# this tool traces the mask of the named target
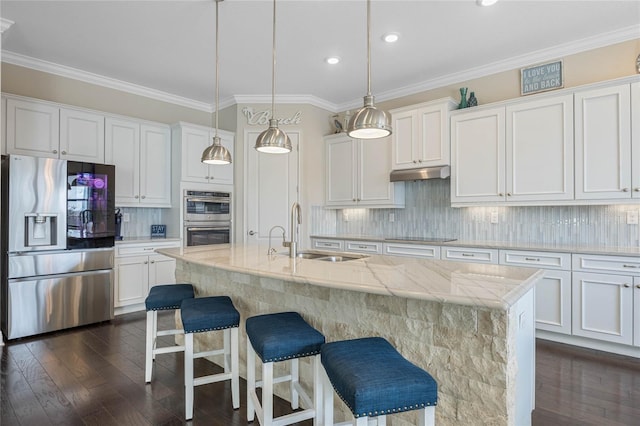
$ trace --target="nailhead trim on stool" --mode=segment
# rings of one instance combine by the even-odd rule
[[[367,416],[377,416],[419,409],[437,405],[437,383],[430,374],[408,361],[385,339],[378,337],[365,338],[327,343],[322,347],[321,360],[327,376],[335,391],[348,407],[356,418]]]
[[[322,385],[319,353],[325,337],[310,325],[297,312],[282,312],[251,317],[246,320],[247,344],[247,419],[252,422],[256,413],[261,426],[270,426],[274,424],[282,426],[313,418],[316,424],[320,421],[322,413],[321,405]],[[298,397],[302,398],[310,408],[273,419],[273,383],[290,382],[292,409],[297,409],[299,404]],[[298,358],[312,356],[314,376],[314,397],[312,401],[299,384],[298,369]],[[288,360],[291,364],[291,375],[273,378],[273,363]],[[255,383],[255,357],[256,353],[262,361],[262,382]],[[256,387],[262,387],[262,401],[257,397]]]
[[[147,313],[147,318],[145,366],[145,382],[150,383],[152,376],[153,361],[157,354],[180,352],[184,351],[184,345],[169,346],[160,348],[157,347],[157,340],[158,336],[162,336],[182,334],[183,330],[178,328],[158,331],[157,324],[157,311],[164,310],[172,310],[179,309],[183,299],[194,299],[194,290],[192,284],[169,284],[167,285],[157,285],[151,288],[148,295],[145,300],[145,305]]]
[[[186,420],[191,420],[193,416],[194,387],[197,386],[231,379],[232,403],[234,409],[238,409],[240,405],[239,398],[239,360],[238,329],[240,321],[240,315],[229,297],[225,296],[206,297],[183,300],[181,306],[181,316],[185,334],[185,414]],[[219,349],[194,353],[193,337],[195,333],[214,331],[222,330],[224,334],[224,349]],[[224,373],[215,374],[194,378],[194,359],[217,355],[224,355]]]

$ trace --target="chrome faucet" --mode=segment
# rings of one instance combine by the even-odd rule
[[[291,241],[283,243],[284,247],[289,247],[289,256],[294,259],[297,255],[298,235],[298,229],[296,225],[296,220],[298,225],[301,224],[302,215],[300,206],[298,202],[294,202],[292,206],[291,211],[290,231]]]
[[[285,230],[282,226],[278,225],[272,226],[269,232],[269,244],[268,255],[274,254],[276,252],[276,248],[272,248],[271,242],[272,232],[275,228],[280,228],[282,231],[283,246],[286,243],[285,238]]]

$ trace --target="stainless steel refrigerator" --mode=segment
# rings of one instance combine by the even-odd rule
[[[2,255],[0,297],[1,328],[5,339],[13,339],[111,319],[113,315],[113,245],[115,224],[113,191],[114,185],[114,166],[108,166],[18,155],[2,156],[2,221],[0,241]]]

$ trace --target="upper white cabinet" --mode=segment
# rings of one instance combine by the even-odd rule
[[[108,117],[106,121],[106,157],[107,163],[116,165],[116,206],[135,207],[171,207],[171,138],[169,126],[144,122]]]
[[[20,99],[8,98],[6,114],[6,133],[7,153],[99,163],[104,163],[104,116],[87,111],[65,108],[46,102],[42,102]]]
[[[573,176],[573,96],[569,94],[511,105],[506,107],[506,200],[510,202],[548,200],[570,200],[574,199]]]
[[[473,111],[451,116],[451,204],[470,202],[484,202],[505,201],[505,184],[504,180],[505,172],[505,108],[501,107]]]
[[[404,207],[404,186],[403,182],[391,183],[389,179],[390,171],[390,138],[363,140],[352,139],[345,134],[339,134],[326,137],[326,206],[338,208],[360,207],[377,208]]]
[[[473,203],[498,201],[517,202],[573,200],[573,95],[564,95],[539,99],[506,106],[455,115],[451,118],[452,162],[452,203]]]
[[[576,199],[608,199],[631,198],[633,190],[640,188],[637,182],[634,189],[632,184],[631,115],[630,84],[624,84],[615,86],[575,92],[575,135]],[[640,168],[640,161],[635,161],[635,168]]]
[[[395,170],[446,165],[450,164],[449,112],[458,105],[453,99],[447,98],[439,100],[390,111],[393,125],[392,144],[392,169]]]
[[[632,133],[631,146],[632,176],[632,182],[631,186],[633,190],[632,195],[633,198],[640,198],[640,82],[631,84],[631,119]],[[637,305],[640,306],[640,300]]]
[[[173,127],[174,151],[174,156],[180,165],[181,172],[180,176],[182,181],[218,184],[232,185],[234,168],[232,163],[228,165],[208,165],[201,162],[202,152],[213,143],[213,138],[215,134],[215,130],[210,128],[184,123],[179,123]],[[223,130],[218,130],[218,135],[221,139],[222,145],[230,151],[233,160],[234,152],[234,134]]]

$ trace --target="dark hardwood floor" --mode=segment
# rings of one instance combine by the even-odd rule
[[[184,424],[183,360],[181,354],[168,354],[157,357],[152,384],[144,385],[144,359],[145,313],[136,313],[121,316],[109,322],[7,343],[2,349],[1,368],[0,424],[4,426],[17,425],[173,425]],[[536,408],[532,418],[534,425],[612,425],[640,425],[640,360],[538,340],[537,348]],[[234,426],[247,424],[245,409],[246,383],[241,379],[241,410],[231,410],[229,383],[217,383],[196,388],[193,425]],[[196,374],[219,371],[218,367],[204,360],[196,362]],[[276,416],[291,410],[284,401],[278,400],[275,408]],[[160,314],[161,322],[171,324],[173,317],[171,313]],[[312,425],[311,420],[299,425]]]

